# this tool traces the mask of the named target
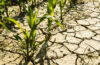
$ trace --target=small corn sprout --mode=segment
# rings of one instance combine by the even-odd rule
[[[35,41],[36,35],[36,31],[38,24],[40,24],[43,20],[44,18],[43,17],[39,19],[37,19],[37,15],[39,10],[39,8],[36,13],[33,13],[33,12],[30,6],[28,8],[28,14],[27,12],[28,17],[27,15],[28,23],[29,26],[31,30],[29,33],[27,29],[24,30],[17,21],[11,18],[7,18],[7,20],[11,21],[17,25],[21,31],[24,36],[24,39],[22,39],[19,35],[15,35],[16,40],[20,41],[22,44],[23,48],[20,48],[20,49],[22,52],[24,56],[26,61],[28,61],[32,60],[33,55],[34,57],[34,52],[37,48],[37,46],[41,44],[43,41],[41,41],[41,42],[37,44],[36,39]]]

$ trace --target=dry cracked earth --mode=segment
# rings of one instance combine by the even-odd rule
[[[35,65],[100,65],[100,3],[99,1],[95,1],[93,2],[87,2],[83,4],[78,4],[77,6],[77,10],[75,9],[71,10],[63,15],[64,22],[63,25],[63,29],[54,24],[56,23],[54,22],[52,25],[52,29],[50,38],[46,43],[42,44],[36,53],[38,53],[35,55],[37,64]],[[21,34],[21,32],[18,28],[17,30],[17,26],[16,25],[14,29],[15,31],[11,33],[12,32],[8,32],[5,30],[0,30],[2,31],[0,34],[0,54],[0,65],[25,65],[22,56],[17,52],[18,48],[18,42],[14,39],[13,35],[16,34],[22,35]],[[39,41],[40,41],[46,38],[47,30],[47,20],[44,20],[38,27],[37,32],[37,36],[36,40]],[[21,21],[20,25],[24,27],[22,28],[25,28],[29,30],[28,25],[27,27],[27,23],[26,14],[25,16],[21,16],[18,18],[19,17],[14,17],[16,20]],[[38,18],[42,16],[46,13],[46,4],[48,3],[43,3],[40,8],[38,16]],[[58,18],[59,18],[60,14],[58,14],[59,12],[59,7],[57,6],[55,10],[55,17]],[[67,10],[66,6],[64,12],[68,11]],[[28,64],[28,65],[32,65],[30,61]],[[16,32],[18,33],[15,33]]]

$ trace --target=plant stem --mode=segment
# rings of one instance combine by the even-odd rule
[[[60,11],[61,17],[60,18],[62,24],[63,22],[63,14],[62,9]]]
[[[48,18],[48,30],[50,33],[51,30],[52,18]]]

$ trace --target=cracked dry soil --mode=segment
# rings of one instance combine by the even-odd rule
[[[36,60],[35,59],[36,63],[39,59],[41,61],[36,64],[37,65],[100,65],[100,4],[99,0],[97,1],[91,2],[87,2],[83,4],[78,4],[77,6],[77,10],[72,10],[69,12],[65,14],[64,13],[63,19],[64,17],[64,29],[62,29],[59,27],[53,29],[51,34],[52,34],[49,41],[40,46],[38,53],[37,51]],[[24,65],[24,61],[22,57],[17,53],[15,52],[18,50],[18,46],[17,41],[13,38],[13,34],[17,34],[21,35],[21,31],[18,29],[13,29],[18,32],[16,33],[12,33],[5,31],[7,30],[2,30],[2,33],[0,35],[0,65]],[[37,41],[41,41],[41,40],[45,39],[45,36],[40,29],[43,29],[45,33],[46,32],[47,24],[47,20],[46,20],[40,24],[37,31]],[[25,21],[20,23],[23,28],[29,29],[27,25],[27,23],[26,14],[25,16],[17,18],[15,17],[16,20],[21,21]],[[41,5],[39,12],[38,17],[41,17],[45,12],[46,14],[46,4],[48,3],[43,3],[43,5]],[[59,7],[57,6],[54,13],[58,15],[55,17],[59,17],[61,15],[57,14],[57,13],[61,12],[59,10]],[[28,65],[32,65],[31,61],[30,63],[29,61]],[[5,50],[1,49],[4,48]],[[23,20],[20,19],[24,18],[23,19]],[[54,25],[53,23],[52,26]],[[17,28],[16,25],[15,27]]]

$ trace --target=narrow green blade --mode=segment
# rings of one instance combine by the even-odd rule
[[[62,29],[63,27],[58,19],[56,20],[55,20],[58,26],[59,25]]]
[[[20,25],[17,21],[11,18],[5,18],[10,21],[11,21],[17,25],[24,34],[24,31]]]
[[[4,23],[0,22],[0,23],[8,32],[8,29]]]

